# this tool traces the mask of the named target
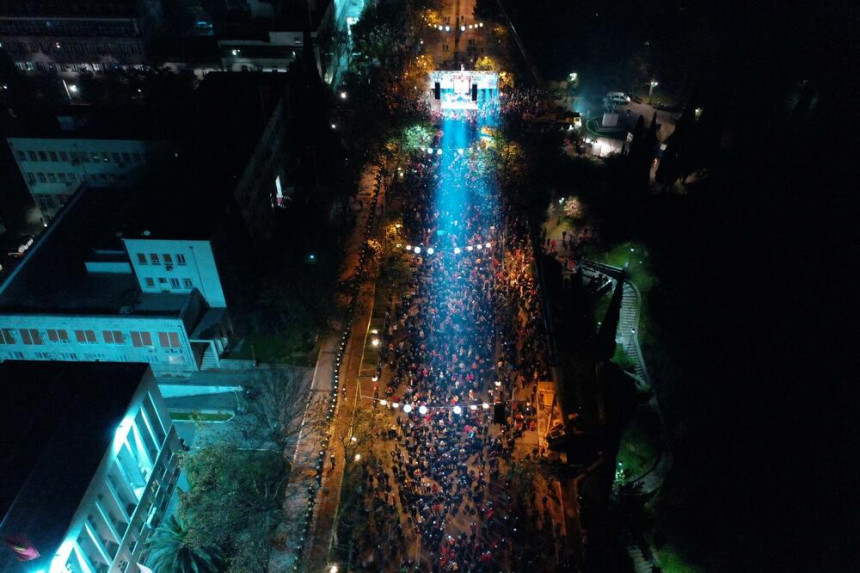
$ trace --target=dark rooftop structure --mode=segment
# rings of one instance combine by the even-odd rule
[[[145,183],[146,193],[140,196],[122,230],[129,236],[139,236],[146,230],[155,238],[209,239],[225,226],[241,220],[233,193],[248,164],[273,113],[281,100],[287,97],[290,74],[260,73],[209,73],[195,93],[186,150],[171,168],[154,170],[150,179]]]
[[[112,441],[115,433],[148,367],[144,364],[45,362],[8,361],[0,364],[0,399],[5,413],[0,419],[0,433],[4,444],[0,451],[0,515],[4,516],[0,530],[0,539],[25,534],[41,554],[41,559],[22,565],[6,545],[0,551],[0,573],[29,571],[48,566],[65,533],[78,506]]]
[[[88,186],[78,192],[56,220],[29,250],[24,260],[0,285],[0,312],[96,314],[180,314],[188,299],[188,295],[152,294],[141,293],[137,280],[131,272],[89,273],[85,265],[88,260],[111,259],[124,260],[124,250],[119,237],[111,233],[115,221],[124,219],[133,201],[136,190],[107,187]]]
[[[88,0],[84,2],[76,2],[59,0],[0,0],[0,16],[49,17],[134,17],[138,14],[138,0]]]

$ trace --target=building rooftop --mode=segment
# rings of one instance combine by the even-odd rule
[[[94,17],[135,17],[138,13],[138,0],[88,0],[84,2],[73,2],[61,0],[0,0],[0,17]]]
[[[136,279],[130,270],[126,273],[89,273],[85,265],[86,260],[101,259],[111,252],[123,253],[119,237],[105,232],[114,228],[115,221],[122,220],[133,203],[136,189],[88,186],[77,193],[51,226],[38,238],[21,263],[0,286],[0,312],[8,314],[16,313],[125,314],[157,314],[180,315],[189,299],[188,294],[142,294]],[[100,253],[92,253],[96,247]]]
[[[127,237],[139,237],[147,230],[152,238],[210,239],[219,227],[230,222],[225,220],[225,214],[236,207],[232,194],[254,151],[273,112],[286,93],[289,73],[210,73],[196,90],[187,148],[176,161],[160,169],[154,169],[145,185],[146,193],[141,195],[121,229]],[[234,223],[239,216],[232,212]]]
[[[0,516],[4,516],[0,528],[0,539],[25,534],[42,556],[38,561],[20,564],[6,547],[0,553],[0,572],[7,573],[47,569],[99,465],[112,443],[116,431],[148,367],[142,364],[5,361],[0,366],[0,398],[4,411],[0,424],[4,446],[0,451]]]
[[[64,105],[53,110],[53,118],[46,121],[44,116],[34,120],[25,116],[21,117],[10,123],[4,133],[5,137],[34,138],[97,139],[114,140],[172,140],[181,138],[183,130],[183,119],[188,102],[174,102],[173,109],[163,111],[149,109],[143,105],[126,104],[112,107],[98,106]]]

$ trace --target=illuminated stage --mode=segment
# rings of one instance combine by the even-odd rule
[[[498,73],[485,71],[462,71],[435,71],[430,74],[430,81],[433,89],[434,107],[438,105],[440,110],[478,110],[482,103],[496,100],[498,95]]]

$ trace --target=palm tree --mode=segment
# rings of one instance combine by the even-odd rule
[[[189,530],[185,523],[175,516],[171,516],[156,529],[147,541],[147,546],[150,552],[146,563],[156,573],[219,573],[225,569],[223,553],[216,547],[195,547],[189,541]]]

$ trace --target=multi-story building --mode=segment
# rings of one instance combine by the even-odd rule
[[[313,49],[313,58],[320,76],[327,83],[332,84],[340,73],[348,66],[350,26],[357,21],[364,7],[364,0],[279,0],[271,4],[251,3],[252,18],[222,22],[219,28],[218,47],[221,66],[224,71],[286,71],[305,49]]]
[[[132,190],[89,186],[81,190],[27,253],[25,257],[0,286],[0,360],[30,360],[149,363],[157,373],[183,373],[216,366],[229,340],[231,327],[212,247],[208,240],[155,237],[147,230],[126,238],[122,229],[137,207]]]
[[[146,53],[150,39],[162,24],[163,12],[160,0],[89,0],[85,2],[61,2],[50,0],[4,0],[0,5],[0,48],[6,50],[19,68],[26,71],[99,71],[120,67],[141,67],[147,64]]]
[[[116,186],[125,186],[137,184],[145,172],[145,166],[171,153],[175,153],[178,146],[161,141],[118,139],[91,139],[76,137],[8,137],[7,141],[20,172],[36,204],[45,218],[52,218],[82,184],[89,181]]]
[[[180,473],[178,459],[182,446],[150,368],[145,364],[75,364],[51,362],[7,362],[0,365],[0,394],[5,411],[1,424],[5,445],[0,452],[0,473],[3,477],[3,487],[0,491],[0,537],[9,547],[0,552],[0,573],[89,571],[94,572],[135,572],[146,557],[146,541],[164,517]]]

